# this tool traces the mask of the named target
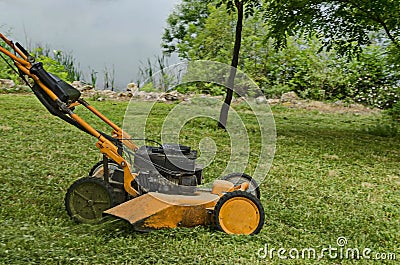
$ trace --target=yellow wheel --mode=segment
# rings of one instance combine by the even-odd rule
[[[228,234],[240,234],[251,235],[258,234],[262,228],[265,220],[264,211],[263,207],[258,199],[250,193],[242,191],[234,191],[223,195],[217,203],[214,210],[214,221],[217,228],[218,229]]]

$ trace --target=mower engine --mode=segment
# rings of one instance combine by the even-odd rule
[[[197,151],[187,146],[176,144],[164,144],[160,147],[146,146],[142,146],[135,152],[134,159],[134,164],[135,170],[140,173],[135,180],[145,192],[152,192],[173,193],[180,192],[187,193],[194,192],[196,186],[202,183],[202,168],[196,165]]]

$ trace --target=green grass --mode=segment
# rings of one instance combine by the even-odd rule
[[[332,114],[278,107],[273,108],[278,133],[276,154],[270,173],[261,185],[262,201],[266,215],[264,228],[258,236],[230,236],[216,231],[210,227],[185,228],[154,231],[150,233],[137,232],[129,225],[122,221],[113,219],[98,225],[79,225],[70,220],[64,208],[63,201],[66,190],[73,181],[86,175],[89,169],[101,158],[96,148],[94,139],[49,114],[32,95],[2,94],[0,101],[0,264],[217,264],[371,264],[369,260],[336,259],[324,258],[320,260],[304,259],[280,260],[276,255],[272,260],[259,258],[256,252],[267,244],[271,248],[291,249],[337,247],[336,241],[338,237],[347,237],[347,248],[369,248],[375,253],[395,253],[400,260],[400,137],[385,138],[368,134],[366,128],[374,124],[376,115]],[[95,106],[116,122],[121,124],[127,103],[121,102],[92,102]],[[221,135],[212,123],[186,130],[188,143],[202,135]],[[161,104],[152,119],[153,136],[157,138],[157,129],[172,106]],[[79,109],[80,114],[102,129],[101,123]],[[222,146],[223,137],[216,144]],[[218,162],[213,165],[218,172]]]

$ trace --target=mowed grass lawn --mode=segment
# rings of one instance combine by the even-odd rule
[[[208,227],[184,228],[155,231],[148,233],[134,231],[131,226],[122,221],[111,218],[100,225],[84,225],[74,223],[68,216],[64,207],[64,196],[67,189],[76,179],[87,175],[88,171],[101,157],[94,145],[96,140],[48,113],[33,95],[2,94],[0,101],[0,264],[249,264],[371,264],[372,260],[347,258],[345,254],[348,249],[371,250],[367,255],[374,259],[377,254],[386,254],[386,259],[400,258],[400,139],[380,137],[368,134],[364,131],[375,123],[376,114],[353,115],[290,109],[282,106],[272,107],[277,127],[277,148],[273,165],[266,179],[261,185],[262,203],[265,209],[265,226],[257,236],[230,236]],[[92,102],[96,107],[118,123],[122,123],[127,102]],[[332,253],[321,258],[301,258],[301,249],[314,248],[319,256],[321,249],[331,247]],[[204,134],[220,134],[211,124],[188,131],[188,139]],[[157,115],[166,115],[173,105],[161,104]],[[91,123],[108,132],[96,118],[90,118]],[[161,125],[163,119],[154,119],[154,129]],[[79,111],[85,118],[90,117],[89,112]],[[268,256],[262,258],[266,249]],[[337,242],[340,236],[343,241]]]

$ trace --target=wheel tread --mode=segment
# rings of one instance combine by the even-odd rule
[[[70,202],[71,196],[75,189],[81,185],[81,184],[89,182],[95,183],[101,186],[105,189],[109,196],[110,200],[110,205],[109,209],[117,205],[117,199],[112,187],[110,184],[99,178],[88,176],[90,177],[84,177],[77,180],[69,187],[67,191],[64,199],[64,203],[68,214],[75,222],[79,223],[83,223],[85,219],[80,219],[74,216],[74,214],[71,208]],[[95,223],[97,221],[93,218],[93,222],[89,222],[91,223]]]

